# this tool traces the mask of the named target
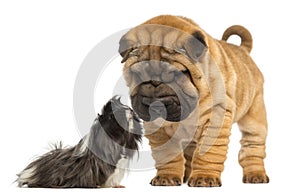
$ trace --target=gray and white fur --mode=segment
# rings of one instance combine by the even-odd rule
[[[102,114],[97,116],[88,134],[83,138],[79,142],[76,146],[68,148],[63,148],[61,144],[57,146],[51,151],[43,155],[28,165],[18,176],[17,182],[19,187],[29,186],[30,187],[57,188],[86,188],[109,187],[114,187],[119,186],[129,162],[129,159],[133,157],[134,153],[138,150],[138,144],[141,140],[142,132],[143,132],[140,120],[133,110],[127,106],[122,104],[119,97],[115,96],[103,107]]]

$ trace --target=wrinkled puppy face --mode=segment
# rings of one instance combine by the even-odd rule
[[[198,101],[198,95],[199,91],[195,87],[191,73],[187,67],[187,64],[192,64],[197,61],[204,51],[206,46],[200,34],[194,32],[192,35],[171,27],[160,25],[148,25],[144,24],[133,29],[123,36],[120,42],[119,51],[123,58],[122,62],[126,62],[123,73],[128,87],[129,85],[132,106],[139,116],[141,118],[146,121],[152,121],[159,117],[169,121],[177,122],[187,118],[194,109]]]

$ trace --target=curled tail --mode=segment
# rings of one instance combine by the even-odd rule
[[[228,38],[232,35],[238,35],[241,39],[241,46],[245,47],[248,50],[249,54],[252,48],[252,37],[250,33],[247,29],[242,26],[238,25],[234,25],[226,29],[224,33],[223,32],[222,40],[227,41]]]

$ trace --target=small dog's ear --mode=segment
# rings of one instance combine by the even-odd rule
[[[189,57],[195,61],[198,61],[205,50],[206,50],[207,46],[207,45],[205,41],[203,36],[200,31],[194,31],[191,36],[188,38],[186,42],[183,46],[187,53]]]
[[[122,63],[126,61],[129,57],[129,53],[132,51],[132,47],[130,43],[126,38],[124,35],[120,40],[119,43],[119,53],[123,58],[121,62]]]

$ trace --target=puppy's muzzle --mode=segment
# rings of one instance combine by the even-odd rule
[[[166,120],[176,122],[187,118],[197,104],[197,96],[192,95],[184,90],[185,81],[191,82],[191,78],[188,71],[183,71],[178,69],[166,62],[156,61],[144,61],[135,64],[129,69],[131,76],[135,77],[135,80],[139,80],[134,90],[135,94],[131,95],[132,105],[134,109],[143,120],[148,121],[152,121],[160,117]]]

